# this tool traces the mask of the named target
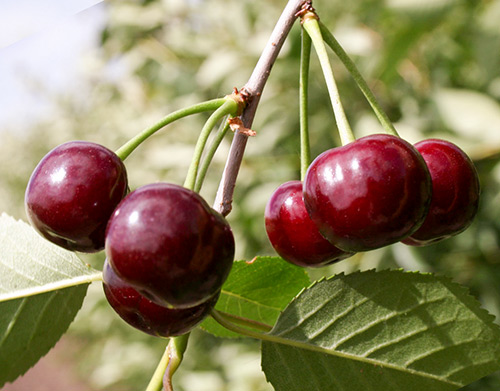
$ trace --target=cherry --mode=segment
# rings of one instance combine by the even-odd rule
[[[375,134],[364,137],[344,146],[325,151],[312,162],[306,174],[303,193],[305,205],[312,219],[324,237],[344,251],[365,251],[385,246],[396,242],[412,234],[422,223],[426,216],[431,198],[431,181],[429,172],[422,157],[412,145],[398,137],[382,134]]]
[[[276,252],[285,260],[296,265],[306,267],[321,267],[344,259],[354,254],[342,251],[332,244],[321,235],[318,229],[309,216],[305,207],[302,194],[302,181],[289,181],[279,186],[272,195],[265,209],[265,226],[268,237]]]
[[[230,271],[234,255],[234,240],[232,232],[226,220],[206,203],[197,193],[177,185],[164,183],[157,183],[141,187],[130,193],[118,206],[108,224],[106,238],[106,254],[112,267],[121,278],[151,300],[160,305],[173,308],[191,307],[206,301],[220,290]]]
[[[181,335],[190,331],[200,323],[210,312],[218,300],[219,294],[214,295],[209,300],[191,308],[177,309],[170,309],[156,304],[142,295],[118,276],[106,260],[104,265],[103,276],[103,286],[106,297],[112,307],[122,319],[132,326],[144,332],[154,336],[165,337],[169,337]]]
[[[450,142],[436,139],[428,139],[415,144],[416,149],[421,153],[427,165],[431,175],[433,191],[429,212],[421,227],[409,237],[402,241],[406,244],[420,246],[437,242],[464,231],[473,221],[478,209],[480,186],[477,172],[472,161],[459,147]]]
[[[31,176],[25,194],[25,205],[28,218],[33,227],[43,236],[57,245],[73,251],[90,252],[100,251],[104,248],[105,232],[108,220],[117,205],[127,193],[127,176],[124,164],[114,152],[98,144],[82,141],[73,141],[62,144],[51,151],[39,162]]]

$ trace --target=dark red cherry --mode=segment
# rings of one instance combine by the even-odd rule
[[[398,137],[382,134],[375,134],[364,137],[344,146],[326,151],[315,159],[308,169],[304,183],[304,201],[309,214],[323,236],[338,247],[346,251],[365,251],[385,246],[396,242],[415,232],[425,219],[431,198],[431,181],[429,172],[422,157],[412,145]]]
[[[210,312],[215,305],[218,299],[219,293],[218,293],[205,302],[191,308],[177,309],[170,309],[156,304],[142,295],[131,286],[118,277],[107,261],[104,263],[103,278],[103,286],[106,297],[111,306],[122,319],[132,326],[150,335],[162,337],[169,337],[181,335],[190,331],[198,325]]]
[[[33,227],[43,236],[56,244],[72,251],[95,252],[103,249],[107,222],[115,208],[127,192],[127,176],[125,166],[114,152],[98,144],[81,141],[72,141],[61,145],[49,152],[39,163],[32,174],[25,193],[25,205],[28,218]]]
[[[118,206],[109,222],[106,237],[106,254],[112,267],[121,278],[144,295],[158,304],[169,307],[178,308],[192,307],[207,300],[220,290],[230,271],[234,256],[234,238],[228,223],[222,216],[214,210],[195,192],[173,184],[157,183],[144,186],[130,193]]]
[[[275,250],[282,258],[295,265],[306,267],[321,267],[349,257],[354,254],[342,251],[328,241],[319,233],[318,229],[309,216],[304,205],[302,194],[302,181],[289,181],[278,187],[272,195],[265,209],[265,226],[268,237]]]
[[[435,139],[428,139],[415,144],[416,149],[421,153],[427,165],[431,175],[433,191],[431,204],[428,214],[421,227],[409,237],[402,241],[406,244],[420,246],[437,242],[464,231],[473,221],[478,209],[480,186],[477,172],[472,161],[459,147],[447,141]]]

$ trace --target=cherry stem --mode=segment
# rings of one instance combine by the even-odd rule
[[[232,97],[227,97],[224,102],[208,119],[202,129],[197,141],[194,152],[184,185],[187,189],[194,189],[199,166],[204,149],[210,134],[212,130],[221,119],[227,115],[235,115],[239,109],[238,103]]]
[[[185,350],[186,350],[189,338],[189,333],[176,337],[171,338],[167,347],[166,351],[168,355],[169,360],[163,377],[163,383],[164,391],[173,391],[172,381],[172,377],[175,372],[182,362]]]
[[[241,325],[246,327],[251,328],[262,331],[267,332],[271,331],[272,327],[270,325],[250,319],[231,314],[216,310],[212,311],[216,311],[219,316],[232,323]]]
[[[177,369],[182,361],[184,353],[187,347],[188,340],[190,333],[170,338],[169,342],[161,359],[145,391],[158,391],[162,390],[167,391],[173,391],[171,379]]]
[[[355,81],[369,103],[378,119],[386,132],[399,137],[397,132],[387,115],[383,110],[363,77],[354,63],[326,26],[319,22],[322,35],[325,42],[330,47],[347,69]]]
[[[309,138],[308,107],[308,95],[309,75],[309,71],[311,48],[311,39],[302,27],[301,32],[301,56],[300,65],[299,88],[299,101],[300,123],[300,135],[301,155],[300,159],[301,163],[301,180],[304,180],[311,158]]]
[[[221,98],[217,99],[214,99],[181,109],[171,113],[152,126],[144,130],[126,143],[115,152],[121,160],[125,160],[139,145],[159,130],[169,124],[177,120],[185,117],[191,115],[203,112],[216,110],[226,102],[228,98]]]
[[[160,391],[163,386],[163,377],[166,371],[167,366],[169,361],[168,345],[163,355],[145,391]]]
[[[206,154],[201,165],[196,179],[196,183],[194,189],[195,193],[200,191],[209,167],[217,150],[230,127],[228,120],[224,120],[221,125]]]
[[[350,127],[341,102],[340,94],[337,87],[329,59],[320,29],[316,13],[308,12],[302,17],[302,25],[311,38],[321,66],[327,86],[342,144],[345,145],[355,140],[355,138]]]
[[[251,128],[257,107],[262,93],[276,59],[297,17],[296,15],[306,1],[304,0],[289,0],[278,21],[248,81],[243,89],[250,97],[248,103],[241,116],[242,122],[246,128]],[[230,213],[232,206],[232,200],[237,177],[241,164],[247,141],[248,136],[236,130],[233,140],[214,203],[214,208],[225,216]]]

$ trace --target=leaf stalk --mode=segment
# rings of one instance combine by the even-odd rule
[[[218,315],[226,320],[235,324],[240,325],[258,330],[265,332],[270,332],[273,326],[264,323],[253,320],[224,312],[216,310],[212,310],[217,312]]]

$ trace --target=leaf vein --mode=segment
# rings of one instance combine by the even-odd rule
[[[454,322],[457,320],[454,318],[452,318],[437,324],[430,327],[426,326],[426,325],[422,328],[413,331],[402,335],[393,339],[389,340],[384,343],[378,345],[367,351],[363,355],[364,357],[368,357],[377,351],[382,349],[388,346],[396,345],[402,342],[407,339],[429,331],[446,325]]]
[[[24,254],[34,263],[50,270],[65,277],[70,277],[72,276],[68,274],[54,268],[44,263],[42,263],[37,259],[35,259],[31,253],[25,249],[24,248],[20,248],[16,243],[10,236],[6,235],[7,240],[11,242],[13,245],[19,252]],[[45,247],[59,258],[60,258],[64,261],[65,259],[61,254],[56,252],[52,247],[53,246],[45,246]],[[16,270],[14,269],[12,268],[12,270]]]
[[[24,306],[26,305],[26,299],[23,299],[20,304],[8,325],[5,332],[0,341],[0,347],[2,346],[12,331],[13,328],[17,320],[17,319],[22,311]]]
[[[279,311],[280,311],[280,308],[274,307],[270,305],[264,304],[248,298],[244,297],[241,296],[233,292],[223,289],[220,294],[224,294],[228,296],[233,297],[239,300],[248,302],[249,303],[258,306],[267,308],[272,310]]]
[[[331,347],[336,350],[337,348],[348,341],[352,338],[359,335],[380,324],[388,321],[394,318],[403,314],[408,314],[413,311],[426,304],[430,304],[444,300],[440,298],[434,301],[420,302],[415,306],[402,312],[394,311],[389,313],[385,316],[377,319],[356,330],[356,331],[350,334],[339,340],[336,344]]]
[[[467,345],[473,343],[477,342],[475,337],[472,339],[468,340],[457,343],[445,345],[442,345],[428,351],[418,356],[413,358],[409,361],[405,363],[405,367],[409,367],[422,360],[440,352],[453,347],[458,347]]]

